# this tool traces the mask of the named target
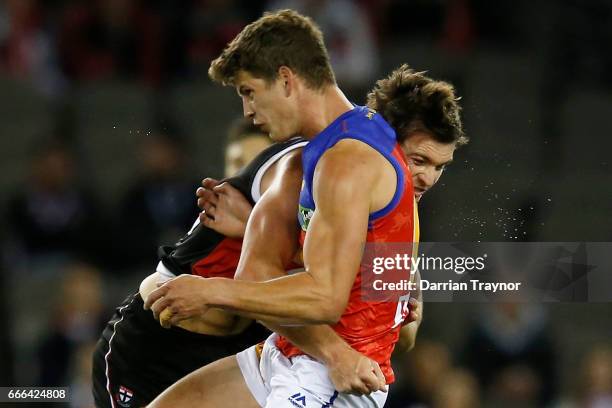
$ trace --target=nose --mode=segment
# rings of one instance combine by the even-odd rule
[[[243,107],[243,113],[244,117],[251,119],[254,117],[255,113],[250,104],[244,97],[242,101]]]
[[[436,183],[438,176],[438,172],[432,167],[428,167],[421,172],[417,175],[419,182],[420,186],[426,189],[430,188]]]

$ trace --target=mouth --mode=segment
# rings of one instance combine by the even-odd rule
[[[268,131],[266,127],[265,123],[256,121],[254,119],[253,124],[253,125],[260,129],[262,132],[266,132],[267,133]]]
[[[414,194],[417,199],[421,198],[422,196],[428,190],[424,189],[415,187],[414,190]]]

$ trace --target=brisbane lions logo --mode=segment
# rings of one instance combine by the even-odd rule
[[[300,205],[299,208],[299,221],[303,231],[307,231],[308,226],[311,219],[314,213],[314,210],[310,209],[307,208]]]

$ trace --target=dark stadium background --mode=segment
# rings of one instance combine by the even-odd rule
[[[0,385],[70,385],[73,407],[90,406],[88,378],[91,348],[112,309],[154,266],[156,244],[172,242],[194,218],[193,192],[202,176],[222,176],[224,142],[228,125],[242,110],[234,91],[211,85],[206,74],[211,58],[247,23],[271,7],[300,7],[322,25],[341,87],[359,104],[375,81],[403,62],[454,84],[463,100],[465,128],[473,141],[456,153],[455,161],[435,188],[421,202],[422,241],[612,241],[612,1],[602,0],[517,1],[455,0],[315,0],[311,1],[145,0],[7,0],[0,3],[0,217],[2,261],[0,273]],[[488,305],[443,303],[428,305],[415,350],[394,359],[399,381],[393,386],[387,407],[442,406],[612,406],[612,304]],[[40,192],[43,184],[64,187],[61,201],[41,200]],[[146,218],[147,209],[165,217]]]

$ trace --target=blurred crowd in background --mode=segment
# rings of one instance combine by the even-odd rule
[[[403,62],[454,84],[462,96],[466,129],[473,143],[456,153],[455,162],[438,186],[421,201],[422,241],[612,241],[612,167],[610,162],[612,95],[612,0],[511,1],[459,0],[183,0],[4,0],[0,4],[0,146],[2,167],[0,297],[4,318],[0,322],[0,385],[70,385],[73,407],[91,406],[89,378],[92,347],[114,308],[155,267],[157,245],[172,243],[188,229],[198,213],[194,193],[202,177],[230,175],[269,142],[260,136],[238,137],[230,126],[241,111],[233,90],[212,86],[207,79],[208,64],[245,25],[270,9],[293,8],[311,16],[322,28],[339,84],[356,103],[362,103],[375,81]],[[425,319],[414,351],[394,357],[399,380],[392,387],[387,407],[502,407],[571,406],[612,407],[612,304],[447,304],[425,304]]]

